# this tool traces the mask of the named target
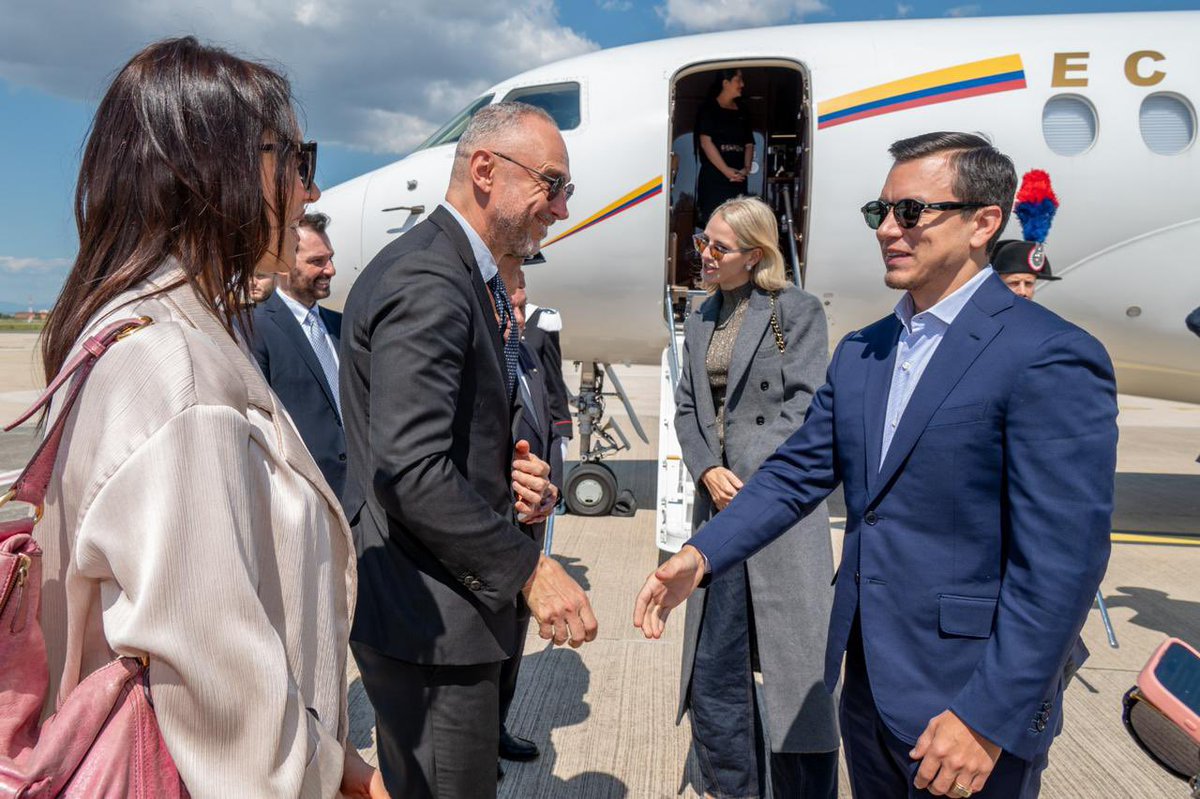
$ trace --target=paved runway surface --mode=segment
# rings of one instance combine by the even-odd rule
[[[650,367],[618,370],[651,440],[610,461],[623,486],[634,490],[640,509],[633,519],[559,517],[555,537],[555,554],[589,591],[600,622],[599,639],[579,650],[549,648],[533,633],[529,636],[510,728],[542,746],[542,757],[529,764],[508,763],[498,795],[513,799],[646,799],[694,795],[687,726],[673,726],[678,681],[682,614],[674,617],[663,640],[648,643],[631,624],[632,601],[646,574],[659,562],[654,537],[658,373]],[[1050,799],[1142,799],[1186,796],[1184,784],[1159,771],[1129,740],[1120,723],[1120,699],[1153,648],[1169,633],[1200,646],[1200,464],[1200,407],[1122,395],[1115,540],[1140,539],[1146,534],[1177,544],[1116,543],[1103,586],[1121,647],[1109,649],[1098,613],[1094,609],[1082,633],[1093,655],[1067,693],[1065,731],[1053,748],[1042,795]],[[32,356],[32,335],[0,334],[0,419],[12,419],[39,384]],[[351,734],[353,743],[374,760],[373,714],[351,666]],[[0,436],[0,473],[19,466],[35,441],[27,428]],[[579,380],[568,364],[568,383]],[[837,548],[841,531],[832,531]],[[850,796],[843,779],[842,797]]]

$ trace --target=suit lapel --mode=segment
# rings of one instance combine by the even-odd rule
[[[885,419],[892,372],[894,368],[899,336],[902,330],[901,321],[893,314],[879,326],[867,352],[868,364],[864,394],[864,407],[865,439],[867,450],[865,461],[867,470],[866,484],[873,495],[880,469],[880,456],[882,445],[882,432]],[[885,352],[886,357],[877,357]]]
[[[282,332],[296,350],[317,381],[331,407],[337,412],[337,405],[323,370],[309,341],[289,306],[277,294],[272,294],[265,304],[266,309],[272,321]]]
[[[527,403],[523,391],[518,387],[516,401],[519,407],[514,428],[514,439],[519,436],[518,429],[522,416],[528,414],[525,427],[530,433],[530,450],[541,457],[545,450],[544,428],[548,428],[549,420],[544,418],[546,414],[545,403],[541,402],[545,392],[542,383],[542,374],[526,345],[522,343],[520,353],[520,362],[529,392],[529,403]],[[532,408],[527,407],[531,404]]]
[[[707,369],[707,352],[713,333],[719,308],[719,300],[714,297],[708,297],[695,314],[694,328],[696,335],[689,345],[690,367],[695,394],[693,400],[702,433],[708,445],[714,453],[719,454],[717,443],[713,435],[716,418],[716,412],[711,393]]]
[[[981,285],[950,326],[925,370],[905,409],[868,500],[873,501],[876,493],[888,484],[919,439],[932,416],[977,358],[1004,326],[992,317],[998,311],[1011,305],[1012,292],[996,277]],[[996,283],[1007,297],[995,294]],[[882,403],[886,407],[886,391]]]
[[[740,383],[759,348],[770,321],[771,313],[770,295],[756,288],[748,298],[748,306],[735,342],[727,378],[727,396],[731,396]]]
[[[486,329],[487,329],[503,376],[506,366],[503,338],[496,319],[496,312],[490,290],[484,282],[476,259],[466,234],[459,223],[447,210],[440,206],[430,215],[429,220],[443,230],[455,246],[458,253],[469,273],[469,278],[484,317]]]

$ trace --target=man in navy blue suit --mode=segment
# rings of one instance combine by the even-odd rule
[[[336,273],[331,244],[325,231],[330,221],[326,214],[310,213],[303,217],[299,227],[296,265],[285,275],[279,277],[277,290],[255,306],[250,347],[266,379],[283,403],[311,454],[334,492],[341,496],[345,482],[347,454],[339,401],[338,362],[342,314],[320,306],[317,302],[330,296],[330,281]]]
[[[1060,728],[1064,673],[1107,563],[1117,443],[1115,387],[1111,362],[1096,339],[1051,312],[1014,295],[989,267],[989,248],[1006,225],[1016,186],[1014,165],[979,135],[934,133],[896,142],[890,149],[894,162],[879,197],[861,209],[881,246],[887,286],[905,291],[893,314],[842,339],[831,360],[826,383],[816,394],[805,422],[742,488],[733,502],[649,578],[638,598],[633,622],[650,638],[660,637],[668,613],[710,575],[724,573],[784,532],[841,484],[846,494],[847,524],[827,642],[825,686],[833,692],[846,653],[841,709],[843,742],[855,797],[1036,797],[1050,742]]]

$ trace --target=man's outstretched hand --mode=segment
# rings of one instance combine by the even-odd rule
[[[658,639],[662,636],[666,620],[671,611],[691,595],[705,575],[705,566],[703,557],[698,550],[690,545],[685,546],[650,575],[637,597],[633,622],[635,626],[641,629],[647,638]]]
[[[532,616],[538,622],[540,638],[551,640],[558,646],[568,642],[574,649],[596,638],[598,625],[586,594],[576,581],[570,577],[558,562],[544,555],[540,555],[537,566],[522,591]]]

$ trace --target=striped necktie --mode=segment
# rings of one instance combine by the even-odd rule
[[[494,299],[499,320],[499,325],[502,336],[507,328],[510,334],[505,338],[504,344],[505,374],[508,397],[512,398],[519,367],[519,357],[520,335],[516,329],[516,325],[510,300],[505,286],[498,272],[487,283]]]
[[[310,344],[326,378],[330,390],[334,398],[339,418],[341,417],[338,370],[337,360],[328,336],[319,317],[317,306],[314,305],[305,317],[303,327]]]

